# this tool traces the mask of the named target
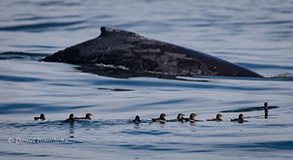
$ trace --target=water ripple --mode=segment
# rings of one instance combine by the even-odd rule
[[[243,108],[232,110],[228,110],[220,111],[224,113],[237,112],[235,113],[240,112],[249,112],[256,111],[260,111],[264,110],[264,107],[262,106],[258,107],[251,107]],[[280,108],[278,106],[268,106],[268,109],[273,109]]]
[[[4,27],[0,27],[0,31],[19,31],[36,32],[43,32],[45,30],[49,30],[51,28],[58,28],[62,27],[75,25],[80,24],[86,22],[84,21],[75,21],[71,22],[51,22],[37,23],[24,25],[8,26]]]
[[[29,77],[12,76],[4,75],[0,75],[0,81],[16,82],[35,82],[42,81],[42,79],[35,78]]]
[[[11,60],[15,59],[32,60],[39,60],[44,57],[50,55],[48,54],[42,54],[34,53],[18,52],[3,52],[1,53],[0,54],[0,60]],[[38,45],[36,46],[25,46],[28,47],[33,47],[50,48],[55,48],[51,46],[44,46]],[[21,47],[25,47],[23,46],[18,46]]]
[[[63,107],[61,107],[57,105],[56,106],[43,104],[33,103],[18,103],[16,104],[0,104],[0,114],[4,114],[27,113],[38,113],[46,111],[47,112],[66,111],[71,111],[77,109],[96,107],[98,105],[86,105],[80,106],[82,105],[77,106]]]
[[[254,150],[254,151],[258,150],[258,151],[266,149],[286,150],[292,150],[293,145],[293,141],[287,140],[289,141],[274,141],[262,142],[250,143],[232,144],[218,144],[218,147],[223,148],[240,148],[244,150]]]
[[[127,130],[125,131],[121,131],[120,133],[128,134],[133,135],[161,135],[170,134],[171,132],[162,131],[160,130],[150,130],[146,131],[140,130]]]

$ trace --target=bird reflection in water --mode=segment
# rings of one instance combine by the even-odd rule
[[[69,138],[74,138],[74,122],[70,122],[69,135],[70,135]]]

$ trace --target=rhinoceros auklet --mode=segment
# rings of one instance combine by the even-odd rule
[[[164,117],[169,116],[167,114],[163,113],[159,115],[161,116],[158,118],[152,118],[153,123],[154,122],[158,122],[165,123],[166,122],[166,118]]]
[[[65,120],[65,122],[75,122],[76,121],[74,115],[75,114],[70,114],[68,119]]]
[[[184,117],[185,115],[181,113],[179,113],[176,120],[179,121],[184,121]]]
[[[44,114],[40,114],[40,117],[34,117],[34,120],[45,120],[45,115]]]
[[[89,113],[87,113],[85,117],[75,117],[75,119],[84,119],[91,120],[91,116],[93,116],[93,114]]]
[[[231,119],[231,121],[236,122],[243,123],[244,121],[244,115],[243,114],[239,114],[239,117],[234,119]]]
[[[207,121],[223,121],[221,117],[223,117],[223,115],[219,114],[218,115],[217,113],[216,118],[212,119],[207,119]]]
[[[266,102],[264,102],[264,107],[265,117],[267,120],[268,116],[268,103]]]
[[[139,124],[137,123],[141,123],[140,117],[137,115],[136,115],[134,120],[133,121],[133,122]]]
[[[184,118],[184,121],[188,121],[193,122],[198,121],[194,118],[199,115],[196,114],[194,113],[191,113],[189,118]]]

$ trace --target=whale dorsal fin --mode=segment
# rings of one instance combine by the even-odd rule
[[[104,37],[108,35],[108,34],[113,32],[114,30],[110,28],[102,26],[101,29],[101,33],[99,37]]]
[[[123,30],[115,29],[114,29],[107,27],[102,26],[101,29],[101,35],[100,33],[99,38],[102,37],[106,37],[110,35],[123,36],[121,37],[126,36],[123,38],[132,37],[143,37],[135,33]]]

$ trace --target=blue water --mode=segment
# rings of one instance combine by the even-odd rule
[[[211,159],[234,159],[293,159],[293,104],[293,0],[246,0],[242,1],[230,0],[165,1],[137,0],[128,0],[90,1],[74,0],[58,1],[11,0],[0,2],[0,138],[0,159],[106,159]],[[78,66],[60,63],[38,62],[42,58],[72,45],[94,38],[99,35],[101,26],[129,30],[147,37],[168,42],[204,52],[243,66],[266,77],[262,79],[223,77],[180,77],[176,80],[146,77],[126,78],[117,78],[82,72]],[[193,112],[197,113],[200,121],[195,123],[168,122],[164,124],[150,122],[151,117],[157,117],[163,112],[169,115],[166,119],[174,119],[179,112],[188,115]],[[77,122],[73,124],[63,122],[71,112],[80,117],[89,112],[94,113],[93,120]],[[231,118],[237,118],[239,113],[243,113],[247,121],[242,124],[229,122]],[[204,120],[215,117],[218,112],[224,114],[223,122],[209,122]],[[262,107],[265,100],[270,104],[269,117],[265,119]],[[47,120],[42,122],[32,120],[41,113],[45,113]],[[136,115],[140,115],[143,122],[137,125],[131,121]]]

